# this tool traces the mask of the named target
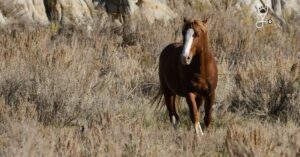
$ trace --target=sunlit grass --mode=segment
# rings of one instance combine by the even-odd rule
[[[182,21],[181,16],[168,25],[157,22],[150,26],[136,19],[139,24],[135,31],[112,28],[109,21],[98,21],[106,24],[102,27],[97,27],[88,35],[84,29],[76,26],[59,28],[52,26],[29,30],[14,26],[0,32],[0,156],[189,156],[296,156],[300,148],[299,137],[300,96],[299,85],[300,72],[297,41],[295,31],[299,28],[291,26],[291,33],[282,32],[281,28],[274,25],[267,26],[261,30],[257,30],[251,18],[242,19],[245,13],[237,13],[229,3],[226,9],[207,8],[204,13],[210,12],[209,25],[209,33],[210,45],[218,60],[219,80],[217,91],[217,99],[214,107],[212,129],[201,138],[195,135],[188,115],[189,110],[183,98],[179,108],[180,124],[177,130],[174,130],[164,106],[158,111],[148,103],[157,92],[159,86],[158,75],[158,58],[162,49],[168,44],[179,38]],[[201,124],[203,124],[203,112],[201,112]],[[201,11],[192,8],[200,15]],[[128,41],[128,35],[134,37]]]

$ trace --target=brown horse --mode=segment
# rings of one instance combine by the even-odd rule
[[[203,134],[199,121],[200,115],[200,107],[204,100],[205,103],[205,113],[204,122],[207,128],[211,121],[211,114],[215,96],[215,91],[218,78],[216,60],[215,62],[213,53],[209,50],[207,30],[207,19],[203,21],[195,20],[190,20],[184,19],[184,23],[182,31],[183,39],[183,43],[174,43],[165,47],[160,56],[159,63],[159,71],[160,87],[165,99],[165,102],[169,113],[170,119],[176,129],[179,118],[175,104],[175,100],[177,96],[185,97],[190,111],[190,117],[194,125],[196,133]]]

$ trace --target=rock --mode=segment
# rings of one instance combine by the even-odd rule
[[[266,5],[273,10],[274,13],[281,17],[282,17],[282,12],[288,12],[291,14],[293,12],[299,15],[300,13],[300,1],[298,0],[262,0],[265,4]],[[251,9],[253,13],[257,13],[257,9],[263,5],[261,2],[261,0],[239,0],[236,5],[238,9],[243,7],[240,7],[245,5],[250,6]]]
[[[250,15],[252,11],[252,14],[256,19],[260,19],[261,21],[261,17],[258,11],[259,8],[265,5],[268,7],[268,14],[272,16],[272,21],[276,20],[278,24],[282,27],[283,31],[288,31],[288,24],[285,20],[283,15],[285,14],[286,16],[290,17],[294,17],[294,19],[300,19],[300,1],[298,0],[250,0],[239,0],[236,5],[238,9],[243,9],[243,6],[247,5],[248,7],[249,5],[251,10]]]
[[[56,3],[55,8],[57,12],[57,20],[62,23],[70,23],[81,24],[88,23],[93,21],[92,14],[92,12],[93,8],[88,3],[90,2],[83,0],[57,0],[57,5]]]
[[[128,14],[126,13],[133,14],[138,8],[139,7],[135,4],[139,1],[135,0],[108,0],[101,2],[104,3],[106,9],[109,14]]]
[[[142,0],[144,1],[140,4],[140,8],[139,10],[142,14],[142,15],[146,17],[149,22],[149,23],[153,23],[156,20],[160,20],[167,21],[176,17],[177,15],[165,4],[161,3],[161,1],[157,0]]]
[[[289,15],[287,16],[291,16],[295,14],[299,17],[300,17],[300,1],[298,0],[288,0],[290,1],[284,0],[282,4],[282,7],[284,11],[285,12]]]
[[[17,22],[24,23],[33,23],[45,25],[49,23],[49,21],[55,21],[63,23],[71,23],[80,24],[93,21],[92,15],[93,5],[92,0],[2,0],[0,3],[0,10],[8,13],[5,18],[2,13],[0,15],[0,23],[3,23],[3,19],[7,18],[10,19],[14,18]]]
[[[6,15],[8,19],[14,18],[16,20],[21,23],[32,23],[41,24],[43,25],[48,24],[48,20],[45,11],[43,0],[2,0],[2,2],[0,2],[0,10],[7,13],[7,15]]]
[[[146,18],[147,19],[149,23],[153,23],[156,20],[160,20],[167,21],[176,17],[176,15],[167,5],[165,0],[103,0],[102,3],[105,7],[108,13],[113,15],[117,17],[121,17],[127,15],[131,15],[131,16],[135,15],[139,15]],[[121,19],[122,23],[123,19]]]
[[[4,24],[16,22],[23,23],[30,23],[46,25],[50,22],[58,22],[63,24],[67,23],[81,24],[85,24],[93,21],[93,16],[96,6],[104,6],[107,12],[117,19],[123,24],[126,16],[134,17],[137,15],[141,17],[145,17],[150,24],[157,20],[167,21],[176,17],[177,15],[168,7],[167,2],[171,2],[166,0],[0,0],[0,24]],[[272,16],[279,21],[281,25],[285,24],[284,18],[283,14],[284,14],[290,17],[294,17],[295,22],[300,19],[300,0],[262,0],[266,5],[270,7],[273,14]],[[258,18],[259,16],[256,10],[262,5],[261,0],[236,0],[236,7],[242,10],[244,5],[250,6],[252,14]],[[200,2],[209,4],[213,1],[203,0]],[[97,9],[101,9],[104,7],[97,7]]]
[[[6,23],[6,19],[2,14],[1,9],[0,12],[0,25],[5,25]]]

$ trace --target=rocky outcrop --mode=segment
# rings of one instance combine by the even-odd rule
[[[6,24],[6,20],[4,16],[3,17],[2,13],[0,9],[0,25],[5,25]]]
[[[292,16],[296,18],[296,19],[300,19],[300,1],[298,0],[254,0],[256,1],[248,0],[244,0],[246,1],[241,1],[237,4],[241,5],[246,4],[246,5],[250,5],[253,13],[257,17],[259,18],[258,9],[263,6],[269,7],[268,8],[268,14],[269,14],[276,20],[277,20],[285,32],[286,31],[288,30],[288,25],[285,20],[283,15],[285,14],[286,15],[290,17]]]
[[[6,24],[14,22],[27,23],[33,23],[45,25],[51,22],[83,24],[88,23],[93,21],[95,8],[101,9],[105,8],[106,12],[111,15],[116,19],[119,19],[120,24],[122,24],[123,20],[127,15],[132,16],[137,15],[146,19],[151,23],[157,20],[167,21],[176,17],[176,13],[170,9],[167,3],[175,0],[0,0],[0,24]],[[236,0],[236,7],[242,9],[244,5],[249,6],[254,16],[257,15],[257,9],[264,4],[270,7],[271,14],[284,24],[285,22],[282,14],[295,17],[299,20],[300,18],[300,0]],[[211,4],[217,1],[203,0],[198,3],[204,3]]]
[[[109,14],[127,14],[127,13],[131,14],[135,13],[138,8],[139,7],[135,4],[139,1],[137,0],[105,0],[100,4],[104,5],[104,6]]]
[[[15,20],[20,22],[23,23],[32,23],[41,24],[43,25],[48,23],[48,20],[45,12],[43,0],[2,0],[0,3],[0,9],[2,13],[3,19],[7,19],[5,23],[9,23],[11,20]]]
[[[139,4],[140,8],[139,10],[142,15],[146,17],[149,22],[152,23],[156,20],[160,20],[167,21],[176,17],[177,16],[167,5],[162,2],[162,0],[144,0]]]
[[[167,5],[165,0],[0,0],[0,24],[11,23],[14,21],[22,23],[33,23],[45,25],[51,22],[55,22],[64,24],[67,23],[83,24],[88,23],[93,21],[93,13],[96,5],[103,5],[106,9],[107,13],[115,17],[120,17],[130,15],[139,15],[145,17],[151,24],[156,20],[162,20],[166,21],[177,16]],[[97,7],[98,9],[104,7]]]
[[[148,21],[149,23],[153,23],[156,20],[160,20],[167,21],[176,17],[176,15],[167,5],[165,0],[103,0],[102,3],[105,7],[108,13],[113,15],[120,16],[127,14],[132,15],[137,15],[145,17]]]
[[[62,23],[74,23],[78,24],[87,23],[93,21],[92,15],[93,9],[93,5],[91,1],[85,0],[44,0],[47,16],[49,20],[50,21]]]
[[[21,23],[33,23],[45,25],[49,23],[49,21],[53,21],[65,23],[83,23],[87,22],[92,21],[92,11],[93,7],[92,0],[2,0],[0,3],[0,10],[3,12],[0,15],[0,23],[5,23],[3,19],[9,19],[10,22],[12,22],[12,19]],[[7,14],[3,14],[4,11]]]

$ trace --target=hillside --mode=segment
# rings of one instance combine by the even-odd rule
[[[33,6],[45,6],[40,11],[36,7],[33,12],[23,12],[5,0],[0,2],[0,147],[0,156],[14,157],[57,156],[125,156],[240,156],[300,156],[300,27],[298,1],[291,1],[280,4],[281,11],[269,5],[271,1],[265,1],[271,10],[265,19],[272,18],[273,24],[266,24],[260,29],[256,28],[257,17],[255,11],[255,4],[243,4],[238,1],[222,1],[212,0],[202,4],[198,1],[147,0],[135,2],[137,14],[126,12],[116,14],[109,12],[103,1],[72,1],[82,5],[73,5],[77,13],[66,12],[63,4],[71,1],[30,1],[23,0],[29,9]],[[195,135],[189,116],[189,111],[185,100],[181,99],[180,114],[181,121],[177,130],[173,129],[163,102],[157,108],[149,103],[159,90],[158,71],[158,58],[163,48],[170,43],[182,41],[181,29],[184,15],[199,19],[209,17],[208,26],[209,44],[217,59],[219,75],[216,102],[214,106],[212,128],[202,136]],[[163,9],[161,19],[158,14],[149,19],[143,15],[155,12],[148,7],[152,3],[159,3]],[[60,6],[61,10],[54,10],[48,17],[44,2],[49,6]],[[201,125],[203,125],[203,112],[201,112]]]

